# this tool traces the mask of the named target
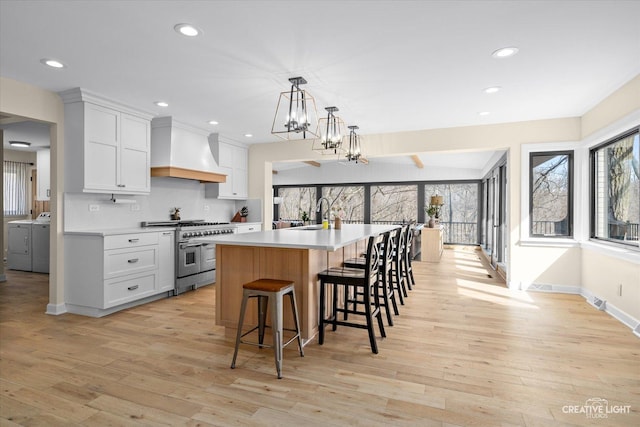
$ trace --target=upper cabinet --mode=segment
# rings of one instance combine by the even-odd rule
[[[41,201],[50,201],[50,149],[45,149],[39,150],[36,152],[37,180],[37,193],[36,200]]]
[[[137,111],[77,88],[60,93],[65,105],[65,189],[70,192],[83,192],[125,194],[150,194],[150,125],[151,115]]]
[[[218,134],[211,134],[209,138],[210,147],[212,152],[221,172],[227,175],[226,182],[217,184],[207,184],[205,192],[206,197],[224,199],[234,199],[243,200],[248,198],[248,151],[247,147],[218,140]]]

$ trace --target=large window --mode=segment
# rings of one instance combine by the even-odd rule
[[[417,221],[417,216],[418,196],[417,185],[371,185],[371,223],[392,223]]]
[[[573,177],[573,152],[538,152],[530,154],[530,180],[529,184],[530,192],[529,196],[530,204],[530,235],[537,237],[572,237],[572,199]]]
[[[626,244],[638,245],[638,229],[640,221],[640,181],[639,174],[640,152],[639,132],[637,128],[592,149],[590,154],[591,164],[592,206],[591,237]]]
[[[348,223],[363,223],[365,218],[364,215],[364,186],[322,186],[322,196],[327,198],[331,203],[330,209],[332,215],[340,215],[343,220]]]
[[[440,207],[438,218],[439,222],[443,227],[444,235],[444,241],[448,243],[478,244],[478,195],[479,185],[476,181],[472,183],[425,184],[425,200],[428,205],[431,196],[436,195],[443,196],[443,200],[444,204]]]
[[[278,218],[284,220],[302,220],[305,216],[310,219],[315,218],[316,200],[316,187],[283,187],[278,190],[278,196],[282,198],[281,202],[278,206]]]
[[[4,183],[4,216],[22,216],[27,215],[27,184],[28,168],[29,164],[20,162],[8,161],[4,161],[3,175]]]

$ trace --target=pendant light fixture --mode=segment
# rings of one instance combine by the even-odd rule
[[[345,125],[342,119],[334,114],[340,110],[336,107],[326,107],[327,117],[319,120],[318,125],[318,133],[320,137],[314,141],[314,145],[313,150],[317,151],[324,155],[336,155],[341,154],[344,150],[342,142],[343,138],[343,130]]]
[[[317,137],[317,134],[310,129],[317,124],[317,112],[314,98],[309,93],[299,87],[308,82],[302,77],[294,77],[289,79],[291,86],[290,91],[281,93],[279,99],[273,124],[271,133],[285,140],[304,139],[308,137]]]
[[[355,125],[351,125],[347,127],[350,129],[349,138],[349,143],[347,148],[346,146],[346,152],[342,160],[342,163],[347,164],[351,162],[366,164],[368,164],[368,160],[364,156],[362,149],[362,137],[355,132],[360,128]]]

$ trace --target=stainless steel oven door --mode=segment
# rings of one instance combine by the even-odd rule
[[[180,243],[178,251],[178,277],[184,277],[199,273],[201,270],[201,243]]]
[[[216,269],[216,245],[213,243],[203,243],[201,249],[201,260],[200,271],[208,271]]]

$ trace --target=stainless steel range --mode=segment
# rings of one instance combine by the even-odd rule
[[[188,290],[193,290],[216,282],[216,253],[215,244],[198,242],[194,241],[197,237],[235,233],[236,227],[228,223],[210,222],[202,220],[179,220],[173,221],[142,222],[142,227],[150,227],[169,226],[176,227],[176,250],[176,283],[174,296]]]

